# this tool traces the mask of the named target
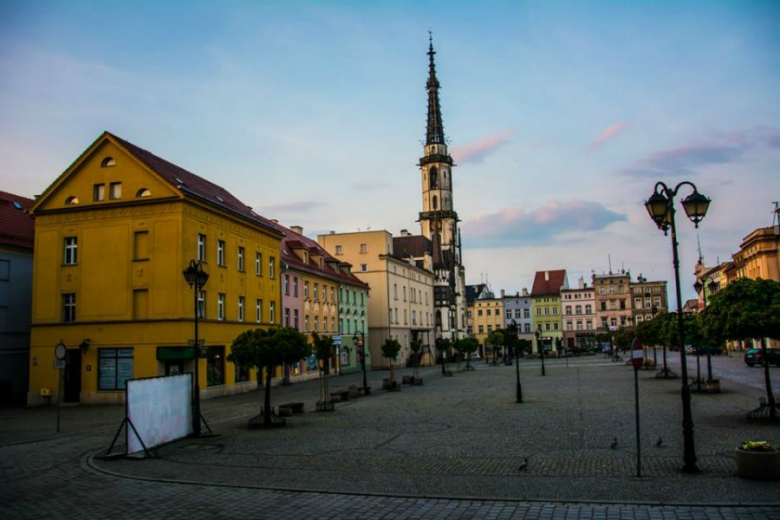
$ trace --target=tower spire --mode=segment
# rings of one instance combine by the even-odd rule
[[[426,87],[428,91],[428,111],[427,126],[426,145],[435,144],[445,144],[443,126],[438,93],[440,86],[439,82],[436,76],[434,57],[435,53],[432,42],[432,32],[429,30],[429,77],[427,81]]]

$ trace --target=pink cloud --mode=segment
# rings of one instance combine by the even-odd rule
[[[590,143],[588,150],[591,151],[599,147],[607,141],[613,138],[624,130],[628,123],[622,122],[618,122],[610,125],[601,132],[597,138]]]
[[[474,163],[483,161],[487,155],[508,143],[509,138],[517,132],[517,128],[511,127],[502,130],[490,136],[461,146],[453,149],[452,154],[454,159],[460,163],[466,163],[470,162]]]

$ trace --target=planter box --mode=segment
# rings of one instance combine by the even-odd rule
[[[706,383],[706,389],[707,393],[720,393],[720,384],[719,380],[715,379],[711,379],[713,380],[708,380]]]
[[[765,452],[751,451],[735,449],[736,472],[737,476],[748,479],[763,480],[780,480],[780,451]]]

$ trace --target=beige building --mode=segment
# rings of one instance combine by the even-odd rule
[[[599,323],[597,318],[596,309],[595,291],[593,287],[589,287],[582,277],[579,277],[577,288],[561,289],[561,304],[563,315],[563,333],[564,347],[569,350],[575,348],[586,350],[596,349],[596,341],[595,336]]]
[[[667,281],[649,281],[640,275],[635,282],[631,282],[632,310],[632,320],[635,325],[639,325],[643,322],[652,320],[655,315],[668,312],[667,285]]]
[[[598,326],[600,332],[615,331],[622,327],[632,327],[632,304],[630,288],[630,272],[611,273],[593,276],[593,286],[595,290],[595,297],[599,322]]]
[[[424,363],[430,363],[435,355],[434,348],[433,274],[411,258],[405,258],[395,254],[393,236],[384,230],[350,233],[332,233],[318,236],[318,243],[339,260],[352,264],[352,273],[370,286],[371,291],[368,300],[369,343],[371,347],[372,368],[387,368],[388,363],[381,353],[381,345],[389,338],[397,339],[402,346],[396,363],[405,364],[410,356],[410,342],[416,339],[423,341]]]

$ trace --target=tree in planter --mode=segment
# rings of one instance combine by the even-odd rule
[[[504,334],[499,331],[494,331],[489,334],[487,339],[487,343],[493,346],[494,350],[494,357],[493,364],[496,365],[497,361],[497,354],[498,348],[504,344]]]
[[[410,349],[412,353],[413,365],[413,377],[416,382],[419,378],[419,368],[421,361],[423,343],[419,340],[414,340],[410,342]]]
[[[389,360],[390,389],[394,389],[396,386],[394,378],[393,366],[393,362],[397,357],[401,347],[398,341],[394,339],[388,338],[381,347],[382,355]]]
[[[663,315],[659,315],[650,320],[639,323],[635,328],[636,336],[646,348],[652,346],[653,350],[653,365],[657,365],[657,361],[656,346],[664,343],[662,339],[661,330],[663,323]],[[649,357],[646,355],[646,365],[649,361]]]
[[[773,420],[777,420],[777,404],[772,390],[767,355],[766,338],[780,339],[780,283],[769,280],[739,279],[729,284],[711,297],[708,305],[702,315],[704,334],[711,340],[717,341],[730,340],[743,340],[761,337],[761,347],[764,364],[764,371],[769,417]]]
[[[292,327],[278,327],[269,329],[256,329],[243,332],[232,342],[231,351],[227,359],[240,367],[248,368],[255,367],[260,378],[265,370],[265,392],[264,405],[262,414],[250,419],[249,426],[259,428],[270,428],[282,426],[286,424],[284,419],[272,414],[270,396],[271,382],[274,370],[277,366],[295,363],[309,355],[310,349],[305,336]]]
[[[441,338],[437,338],[436,343],[439,350],[441,354],[442,368],[442,375],[452,375],[452,373],[446,370],[446,362],[448,350],[452,347],[452,342],[448,339]]]
[[[320,399],[317,405],[319,410],[325,410],[329,411],[333,409],[331,404],[329,386],[330,372],[330,363],[335,351],[332,337],[328,336],[321,336],[316,332],[312,332],[312,338],[314,351],[320,366],[319,378],[320,382]]]
[[[478,341],[474,338],[469,337],[456,340],[454,344],[454,349],[459,352],[462,356],[466,358],[467,364],[465,370],[468,371],[474,370],[474,368],[470,366],[470,360],[472,355],[478,348]]]

